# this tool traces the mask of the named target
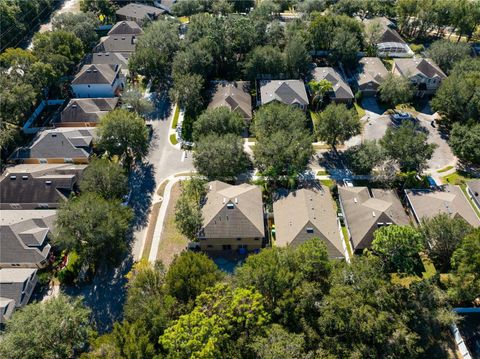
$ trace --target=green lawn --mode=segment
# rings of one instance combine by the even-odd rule
[[[178,144],[177,137],[176,139],[176,134],[171,134],[170,137],[170,142],[174,145]]]
[[[324,175],[328,175],[328,172],[325,170],[319,170],[318,172],[317,170],[317,175],[320,176]]]
[[[464,184],[469,180],[475,178],[473,177],[467,173],[462,171],[457,171],[457,172],[450,174],[446,176],[442,177],[442,180],[443,184],[447,184],[460,185]]]
[[[408,287],[414,282],[423,279],[428,279],[432,277],[436,274],[436,269],[431,261],[425,253],[419,253],[420,259],[422,262],[424,269],[425,270],[421,273],[421,277],[417,275],[412,275],[406,276],[399,273],[391,273],[391,279],[392,283],[398,284],[403,286]]]
[[[174,118],[173,116],[172,127],[173,129],[177,129],[176,128],[178,124],[179,114],[179,107],[177,104],[175,107]]]
[[[331,186],[335,185],[335,182],[333,180],[327,179],[325,180],[320,180],[320,183],[325,186],[330,188]]]
[[[341,227],[344,239],[345,244],[350,257],[352,258],[353,256],[352,250],[350,245],[348,232],[345,226],[343,226]]]
[[[436,171],[439,173],[441,173],[446,172],[455,167],[453,166],[448,166],[439,170]]]
[[[359,117],[360,118],[361,118],[366,115],[366,114],[365,110],[361,107],[361,105],[355,102],[354,101],[354,105]]]

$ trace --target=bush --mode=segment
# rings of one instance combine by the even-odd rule
[[[416,54],[418,54],[422,53],[425,49],[425,47],[421,44],[410,44],[409,46],[412,51]]]
[[[57,273],[57,277],[62,284],[72,284],[77,277],[81,267],[81,262],[80,257],[75,251],[71,251],[68,256],[67,265]]]

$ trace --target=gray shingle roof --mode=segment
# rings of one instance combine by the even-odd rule
[[[252,116],[252,99],[249,92],[249,82],[243,81],[227,82],[227,80],[213,83],[213,91],[212,98],[207,108],[215,108],[225,106],[229,108],[233,111],[236,110],[247,120],[251,120]]]
[[[388,74],[388,71],[385,67],[380,59],[375,57],[363,57],[359,62],[359,70],[358,77],[357,81],[360,89],[369,84],[373,85],[373,87],[377,87],[385,79]]]
[[[118,22],[112,27],[108,33],[108,35],[140,35],[144,33],[144,32],[140,26],[134,21],[122,21]]]
[[[121,8],[116,11],[117,17],[118,15],[134,19],[137,21],[142,21],[146,18],[153,20],[157,18],[160,15],[164,13],[164,10],[155,7],[142,4],[131,3]]]
[[[77,186],[87,165],[55,164],[36,164],[34,165],[19,165],[7,168],[3,175],[0,178],[0,207],[6,209],[10,209],[10,204],[19,204],[23,206],[36,208],[40,204],[47,204],[52,208],[57,206],[60,202],[64,201]]]
[[[94,135],[94,128],[58,128],[53,130],[46,130],[39,133],[33,141],[31,145],[27,147],[20,147],[10,156],[9,160],[14,161],[25,159],[73,158],[83,158],[88,159],[90,155],[90,151]]]
[[[137,39],[137,35],[112,35],[106,36],[101,38],[99,43],[96,45],[92,51],[93,53],[104,52],[116,52],[125,53],[134,52],[136,47]]]
[[[445,74],[431,59],[421,58],[408,58],[404,59],[394,59],[394,65],[401,74],[408,78],[420,74],[428,78],[438,77],[441,79],[447,78]]]
[[[261,98],[262,106],[273,101],[277,101],[289,105],[299,104],[300,105],[308,105],[309,102],[305,87],[305,85],[302,80],[261,80],[260,85]]]
[[[374,189],[370,189],[366,187],[339,187],[338,190],[340,200],[353,244],[354,250],[368,248],[373,240],[373,233],[379,226],[387,224],[405,225],[409,225],[409,219],[399,199],[393,190]]]
[[[4,268],[0,270],[0,292],[2,297],[14,300],[17,307],[21,307],[27,303],[36,282],[35,278],[37,270],[32,268]],[[23,289],[24,283],[28,280],[28,284],[24,290]],[[27,294],[25,296],[21,295],[23,291]]]
[[[15,302],[13,299],[5,298],[0,296],[0,323],[5,323],[11,316],[15,308]]]
[[[109,52],[100,52],[96,53],[93,53],[91,57],[91,64],[105,64],[122,65],[122,68],[127,68],[128,61],[132,53]]]
[[[480,227],[480,220],[460,188],[459,186],[447,185],[437,190],[405,190],[408,200],[418,221],[424,218],[430,218],[444,212],[452,217],[460,217],[476,228]]]
[[[354,97],[353,93],[349,85],[345,82],[341,76],[336,70],[331,67],[317,67],[314,69],[313,76],[316,82],[325,79],[332,83],[333,87],[333,98],[344,99],[353,99]]]
[[[200,237],[211,238],[263,238],[265,234],[264,229],[263,204],[261,191],[257,186],[246,184],[234,186],[218,181],[209,182],[209,190],[207,194],[206,203],[202,206],[203,223],[203,227],[200,233]]]
[[[7,266],[13,264],[20,264],[25,267],[33,267],[42,266],[41,262],[47,259],[51,248],[47,238],[48,234],[53,230],[54,221],[56,216],[56,211],[52,210],[33,210],[29,211],[17,210],[5,210],[0,212],[2,218],[0,228],[0,266]],[[4,224],[3,217],[11,217],[16,214],[17,218],[15,222],[7,221]],[[27,211],[27,215],[21,213]],[[7,213],[12,211],[13,214]]]
[[[59,121],[61,123],[67,123],[76,122],[83,123],[87,122],[94,123],[98,123],[101,117],[116,108],[119,98],[115,97],[116,98],[83,98],[71,99],[62,112]]]
[[[78,84],[107,84],[112,85],[121,69],[121,65],[113,64],[90,64],[88,65],[84,65],[80,71],[76,75],[72,83],[73,85]]]
[[[328,253],[331,258],[340,258],[344,257],[340,234],[333,199],[328,188],[321,186],[316,189],[300,189],[289,194],[285,197],[279,199],[273,203],[273,207],[275,223],[276,241],[276,245],[281,246],[294,245],[298,245],[311,238],[317,237],[322,239],[327,246]]]

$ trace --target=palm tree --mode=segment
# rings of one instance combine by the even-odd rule
[[[319,81],[312,80],[307,84],[309,87],[311,91],[312,95],[312,103],[315,107],[315,111],[317,111],[319,107],[323,102],[326,94],[332,90],[333,86],[331,82],[327,80],[323,79]]]

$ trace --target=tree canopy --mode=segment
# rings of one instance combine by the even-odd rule
[[[127,235],[132,214],[132,210],[128,207],[121,206],[119,201],[105,199],[94,193],[85,193],[64,203],[57,212],[55,236],[55,243],[64,249],[77,252],[84,262],[93,265],[117,261],[128,248],[128,239]]]
[[[422,131],[417,128],[417,125],[410,121],[405,121],[398,128],[389,127],[384,136],[380,141],[380,143],[389,157],[397,161],[402,171],[422,171],[425,167],[428,161],[432,156],[436,145],[427,142],[427,135]]]
[[[208,109],[201,114],[196,120],[193,125],[193,139],[198,140],[204,136],[212,134],[219,135],[233,134],[237,135],[241,135],[245,127],[245,123],[240,113],[236,111],[232,111],[226,107],[223,106],[212,109]]]
[[[478,145],[480,142],[480,123],[463,124],[455,123],[452,128],[449,141],[450,146],[453,152],[459,159],[468,163],[476,164],[480,164],[480,146]]]
[[[392,74],[388,74],[380,85],[378,90],[381,101],[385,102],[392,107],[395,107],[396,105],[409,103],[413,98],[415,93],[415,89],[409,79],[402,76],[396,76]]]
[[[95,31],[100,24],[99,19],[92,13],[68,13],[62,13],[56,16],[52,20],[52,26],[53,30],[59,30],[70,31],[82,41],[85,50],[91,49],[94,46],[98,39],[98,35]]]
[[[319,139],[326,142],[330,146],[335,149],[337,145],[346,141],[355,135],[360,134],[361,128],[361,123],[354,109],[349,109],[343,104],[338,104],[332,103],[327,106],[324,111],[318,114],[318,118],[315,122],[315,127],[316,133]]]
[[[132,164],[133,160],[143,158],[148,152],[149,145],[148,140],[148,132],[144,120],[137,114],[124,109],[116,109],[103,116],[99,124],[97,133],[98,137],[97,143],[98,147],[108,152],[109,156],[118,156],[124,163],[127,168]]]
[[[45,358],[72,358],[77,357],[79,352],[85,350],[89,340],[89,336],[93,330],[90,324],[90,310],[83,305],[81,298],[74,299],[60,293],[58,297],[43,302],[33,303],[28,305],[14,313],[12,318],[6,324],[5,331],[2,336],[2,344],[0,348],[0,357],[18,359],[24,358],[28,359]]]
[[[193,155],[193,162],[196,169],[200,175],[204,176],[209,180],[231,181],[244,172],[250,167],[250,160],[248,156],[244,151],[244,144],[242,138],[233,134],[227,134],[222,136],[214,135],[208,135],[201,138],[201,140],[196,142],[196,146]]]
[[[195,240],[202,225],[203,221],[201,210],[201,202],[206,194],[206,183],[204,180],[197,177],[181,182],[181,194],[175,206],[175,223],[178,230],[190,240]]]
[[[428,56],[432,58],[435,63],[445,72],[448,74],[453,68],[456,63],[469,57],[470,56],[471,48],[467,43],[455,43],[448,40],[439,40],[432,43],[428,50]]]
[[[128,181],[123,169],[119,164],[112,162],[107,159],[93,159],[85,170],[80,185],[81,192],[91,192],[96,193],[108,200],[111,199],[121,199],[128,191]]]
[[[381,146],[379,146],[375,140],[370,141],[366,140],[362,144],[351,147],[345,151],[346,158],[348,163],[348,167],[356,174],[362,175],[366,174],[370,174],[374,168],[380,164],[385,158],[385,154]]]
[[[275,178],[282,175],[288,175],[301,173],[305,170],[313,154],[312,139],[310,134],[306,127],[306,122],[305,115],[301,110],[279,103],[272,103],[260,108],[255,115],[254,126],[254,131],[257,141],[253,150],[255,159],[255,163],[261,172],[268,177]]]

